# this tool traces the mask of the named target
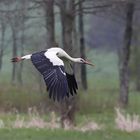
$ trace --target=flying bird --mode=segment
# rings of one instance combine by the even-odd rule
[[[30,59],[35,67],[41,74],[43,77],[47,87],[47,91],[49,92],[49,97],[55,100],[59,101],[65,98],[70,96],[70,93],[73,97],[73,95],[78,93],[76,91],[78,88],[77,83],[74,74],[72,64],[71,62],[79,63],[83,64],[87,64],[93,66],[95,65],[81,58],[73,58],[66,53],[63,49],[56,47],[58,48],[53,47],[55,48],[51,48],[44,51],[38,52],[31,54],[26,55],[21,57],[15,57],[10,60],[13,62],[19,62],[23,60],[27,60]]]

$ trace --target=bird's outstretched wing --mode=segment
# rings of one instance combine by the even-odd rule
[[[77,94],[76,90],[78,89],[77,83],[75,78],[74,74],[70,74],[66,73],[67,80],[69,88],[69,93],[70,91],[71,95]]]
[[[32,54],[31,59],[33,64],[41,74],[42,74],[46,84],[47,88],[47,89],[49,92],[49,97],[59,101],[60,100],[67,96],[68,98],[69,96],[69,88],[68,86],[70,85],[68,80],[67,82],[67,74],[65,73],[64,66],[61,66],[53,65],[53,63],[44,55],[45,51],[41,51],[43,52],[40,52]],[[71,87],[70,90],[71,92]]]
[[[71,94],[72,95],[76,94],[77,92],[75,91],[79,88],[78,87],[75,77],[73,70],[73,65],[71,64],[72,63],[67,60],[64,60],[64,65],[67,79],[69,90],[69,91]]]

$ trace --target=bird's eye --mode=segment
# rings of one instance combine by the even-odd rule
[[[79,61],[84,62],[84,60],[82,59]]]

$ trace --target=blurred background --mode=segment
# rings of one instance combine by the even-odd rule
[[[108,129],[114,129],[116,114],[120,108],[130,115],[136,114],[140,115],[140,60],[140,50],[139,46],[140,42],[140,18],[140,0],[0,0],[0,116],[4,124],[8,119],[13,120],[19,115],[25,118],[32,113],[45,118],[46,120],[50,120],[53,116],[58,117],[62,128],[73,127],[83,122],[88,121],[93,119],[99,123],[106,124]],[[89,66],[74,64],[74,70],[79,87],[78,94],[63,102],[55,102],[49,99],[44,82],[41,76],[29,60],[16,64],[11,62],[11,58],[17,56],[21,56],[53,47],[55,42],[69,54],[73,57],[80,57],[89,60],[95,64],[94,68]],[[140,129],[140,123],[136,121],[139,125],[138,130]],[[124,117],[124,122],[126,118]]]

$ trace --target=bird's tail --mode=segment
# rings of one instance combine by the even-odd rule
[[[23,59],[20,57],[15,57],[11,59],[11,62],[19,62]]]

